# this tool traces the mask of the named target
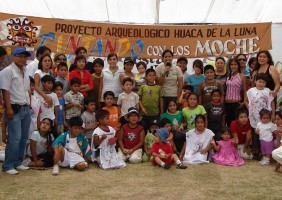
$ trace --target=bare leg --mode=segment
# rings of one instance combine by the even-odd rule
[[[154,157],[155,160],[158,165],[159,165],[160,167],[163,162],[160,158],[156,156],[157,157]]]
[[[64,160],[64,147],[60,145],[61,146],[54,147],[54,165],[58,165],[59,161],[63,162]]]
[[[274,171],[277,172],[280,170],[281,165],[278,161],[275,166],[275,167]]]

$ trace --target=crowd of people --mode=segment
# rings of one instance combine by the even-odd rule
[[[162,54],[162,63],[155,68],[148,68],[144,61],[137,62],[129,56],[123,60],[123,69],[118,66],[118,56],[111,52],[106,59],[109,67],[104,69],[104,60],[98,57],[92,62],[87,62],[87,50],[80,46],[75,52],[76,56],[73,64],[68,67],[66,54],[58,53],[51,57],[51,50],[44,45],[36,50],[36,58],[26,66],[27,59],[32,55],[25,48],[19,47],[12,52],[13,62],[0,72],[0,87],[2,91],[3,106],[2,129],[2,142],[6,144],[2,167],[3,171],[9,174],[18,174],[20,170],[43,167],[53,167],[53,175],[59,175],[59,166],[85,170],[90,163],[95,163],[102,169],[124,168],[127,161],[131,163],[149,162],[168,170],[174,162],[177,169],[186,169],[188,164],[197,164],[213,162],[220,165],[241,166],[246,159],[257,159],[260,165],[269,165],[272,157],[277,161],[275,171],[279,170],[282,163],[282,146],[280,148],[282,127],[282,112],[279,105],[276,109],[277,94],[280,88],[280,78],[269,52],[265,50],[261,51],[247,63],[247,55],[241,54],[230,58],[216,57],[215,66],[209,64],[205,65],[198,59],[193,62],[194,75],[187,72],[188,58],[179,57],[175,65],[173,61],[173,52],[167,49]],[[0,47],[0,65],[7,53],[4,47]],[[135,64],[138,72],[134,73],[133,69]]]

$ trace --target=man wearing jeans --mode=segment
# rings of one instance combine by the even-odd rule
[[[2,90],[5,109],[5,118],[7,122],[8,131],[7,144],[5,152],[5,160],[2,166],[3,171],[9,174],[13,175],[20,173],[16,170],[25,170],[30,169],[22,165],[27,139],[28,141],[28,136],[31,118],[29,104],[30,106],[30,99],[29,94],[30,82],[25,67],[27,59],[31,54],[23,48],[16,48],[13,53],[13,63],[1,71],[0,74],[1,85],[0,87]]]

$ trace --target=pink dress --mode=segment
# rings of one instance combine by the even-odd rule
[[[213,161],[217,164],[223,165],[234,166],[239,166],[244,164],[244,160],[239,156],[238,152],[232,143],[232,141],[231,139],[227,141],[220,140],[222,141],[217,142],[220,147],[219,151],[213,154],[212,157]]]

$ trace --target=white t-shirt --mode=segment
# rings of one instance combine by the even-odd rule
[[[30,77],[34,78],[34,74],[38,69],[39,60],[36,58],[26,66],[28,76],[32,76]]]
[[[118,97],[119,94],[122,93],[122,86],[121,86],[119,77],[124,71],[123,69],[119,68],[118,69],[115,73],[114,75],[109,68],[103,70],[103,81],[102,96],[107,91],[112,91],[114,93],[115,97]]]
[[[41,107],[40,100],[40,99],[33,95],[31,95],[31,111],[30,109],[31,117],[30,128],[29,133],[29,137],[30,137],[32,133],[36,130],[37,130],[37,120],[40,110],[40,105]]]
[[[40,120],[41,122],[44,118],[48,118],[52,120],[56,119],[55,118],[55,112],[54,114],[55,109],[55,106],[59,106],[59,102],[58,98],[56,94],[52,92],[53,93],[47,94],[46,95],[52,98],[53,104],[52,106],[48,106],[45,101],[43,97],[37,94],[39,96],[36,96],[40,99],[41,111],[42,111],[40,115]]]
[[[44,72],[43,71],[39,69],[40,70],[35,71],[34,75],[35,74],[38,74],[40,77],[40,79],[46,75],[50,75],[49,71],[48,73]],[[41,81],[40,80],[39,86],[42,91],[43,87],[43,86]],[[36,94],[36,91],[35,92]]]
[[[131,107],[136,107],[136,105],[139,101],[139,97],[136,93],[132,92],[129,94],[128,94],[124,92],[120,94],[117,101],[117,105],[120,105],[121,107],[121,116],[123,116],[127,114],[128,113],[128,109]]]
[[[82,155],[81,149],[80,148],[77,143],[77,138],[67,138],[67,142],[64,148],[68,151],[71,152],[76,153],[80,155]]]
[[[47,137],[42,137],[39,132],[40,131],[34,131],[31,135],[30,140],[36,141],[36,155],[47,153],[47,149],[48,145],[47,141]],[[27,152],[28,156],[32,156],[30,148],[30,147],[29,145]],[[54,139],[53,135],[51,135],[51,141],[52,139],[51,144]]]
[[[259,139],[264,141],[267,142],[271,142],[273,139],[273,132],[277,130],[277,129],[276,125],[271,122],[267,123],[268,124],[264,124],[260,122],[259,122],[256,129],[259,130]]]

